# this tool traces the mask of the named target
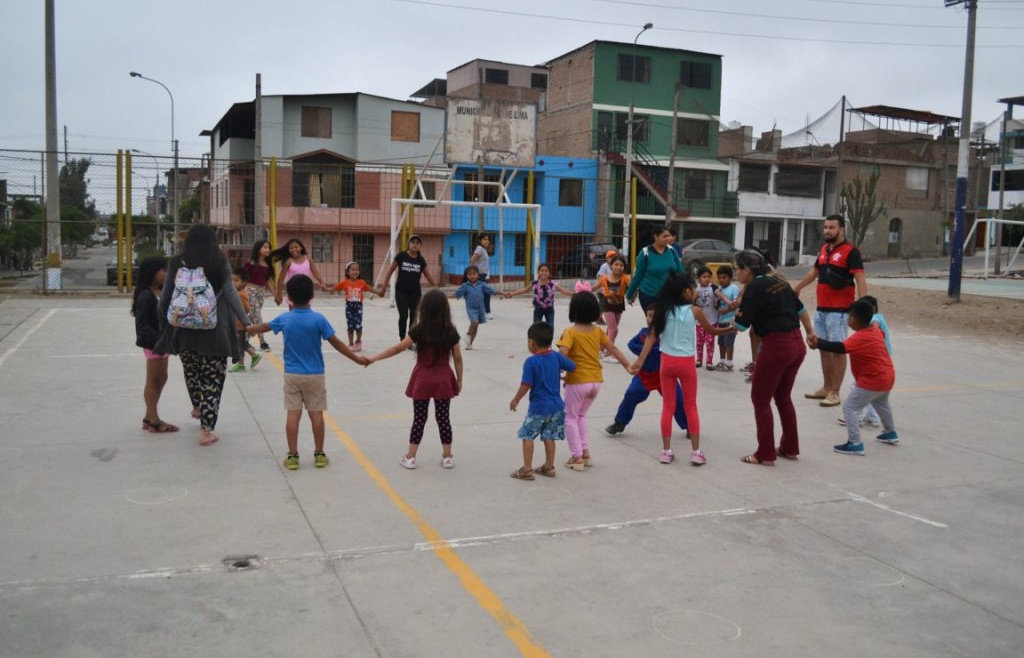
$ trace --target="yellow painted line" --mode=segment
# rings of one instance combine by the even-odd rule
[[[432,552],[458,579],[465,590],[475,598],[479,605],[495,619],[507,637],[516,645],[521,655],[527,658],[550,658],[551,654],[533,637],[521,620],[509,611],[497,596],[465,561],[461,559],[451,545],[418,511],[405,501],[383,474],[358,446],[349,434],[342,429],[326,411],[325,422],[340,442],[370,478],[402,513],[413,523],[427,541]],[[274,353],[266,354],[279,372],[283,372],[283,363]]]

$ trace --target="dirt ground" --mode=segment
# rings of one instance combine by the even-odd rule
[[[946,291],[931,291],[881,286],[872,284],[870,293],[878,298],[880,309],[894,330],[904,327],[933,334],[968,336],[977,333],[978,328],[995,329],[986,333],[993,342],[1020,346],[1024,340],[1024,301],[963,294],[958,304],[948,304]]]

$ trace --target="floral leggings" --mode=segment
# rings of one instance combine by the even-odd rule
[[[202,429],[211,431],[215,428],[218,418],[220,401],[225,382],[227,358],[205,355],[190,351],[181,351],[178,355],[182,364],[187,390],[193,407],[199,409]]]
[[[410,433],[410,444],[419,445],[422,440],[425,426],[428,417],[430,399],[413,399],[414,417]],[[453,437],[449,413],[450,405],[450,399],[440,399],[434,398],[435,412],[435,418],[439,428],[439,432],[442,444],[447,445],[452,443]]]

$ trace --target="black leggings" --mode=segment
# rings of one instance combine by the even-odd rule
[[[225,382],[227,357],[209,356],[190,351],[181,351],[178,355],[182,364],[188,394],[194,408],[199,408],[202,429],[212,431],[218,422],[219,406]]]
[[[396,288],[394,292],[395,303],[399,313],[398,323],[400,340],[404,340],[408,328],[415,324],[418,305],[422,294],[420,288],[413,292],[405,291]]]
[[[414,418],[410,433],[410,444],[419,445],[423,437],[424,429],[429,413],[429,405],[430,399],[414,399]],[[435,418],[439,428],[440,439],[444,446],[452,443],[453,437],[449,413],[450,399],[435,399]]]

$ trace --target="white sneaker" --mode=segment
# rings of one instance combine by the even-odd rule
[[[400,461],[400,465],[407,469],[416,469],[416,461],[415,457],[408,457],[407,455],[403,455]]]
[[[493,320],[493,316],[491,313],[487,313],[486,315],[486,319],[489,320]]]
[[[443,468],[449,469],[453,468],[454,464],[453,458],[452,456],[448,456],[442,458],[441,464]]]
[[[464,342],[466,351],[470,350],[474,349],[473,348],[472,342],[467,338]]]

